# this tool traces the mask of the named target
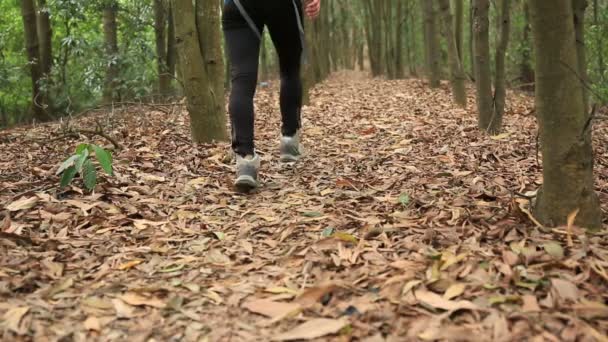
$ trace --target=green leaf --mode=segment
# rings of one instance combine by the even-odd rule
[[[63,187],[68,186],[78,172],[74,166],[69,166],[63,173],[62,177],[60,181],[60,186]]]
[[[113,162],[111,153],[100,147],[96,145],[91,145],[95,153],[96,157],[99,162],[101,166],[108,175],[112,175],[113,174],[113,170],[112,163]]]
[[[319,212],[306,212],[302,214],[303,216],[312,218],[316,217],[320,217],[324,215],[323,214]]]
[[[79,158],[76,161],[74,165],[77,171],[77,172],[81,173],[82,172],[82,168],[84,164],[88,159],[89,153],[88,155],[88,150],[84,150],[81,154],[78,155]]]
[[[330,227],[323,229],[322,236],[325,237],[329,237],[333,234],[334,230],[334,228]]]
[[[97,183],[97,179],[95,167],[90,160],[91,159],[87,159],[84,163],[82,172],[81,174],[83,178],[85,187],[90,191],[92,191],[95,187]]]
[[[86,143],[82,143],[76,147],[75,154],[82,154],[86,149],[88,152],[89,144]]]
[[[403,206],[407,206],[410,202],[410,198],[408,194],[406,193],[402,193],[399,197],[399,204],[400,202]]]
[[[213,233],[217,239],[221,241],[225,240],[225,234],[222,232],[214,231]]]
[[[81,156],[78,155],[72,155],[62,163],[56,173],[56,175],[59,175],[60,174],[65,170],[74,165],[75,161]]]

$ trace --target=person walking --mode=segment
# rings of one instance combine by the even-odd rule
[[[282,122],[280,145],[280,157],[282,162],[296,162],[302,154],[300,142],[302,91],[301,69],[305,45],[303,18],[303,11],[310,19],[317,17],[320,11],[321,0],[225,0],[222,22],[228,57],[231,68],[231,92],[229,100],[229,111],[232,129],[232,148],[236,156],[236,173],[235,186],[242,191],[248,191],[259,186],[258,178],[260,159],[255,151],[254,140],[254,105],[253,100],[258,80],[258,63],[264,28],[267,28],[278,55],[280,70],[280,107]]]

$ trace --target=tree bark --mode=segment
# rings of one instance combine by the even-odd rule
[[[223,110],[218,110],[218,100],[223,104],[224,99],[216,96],[214,85],[211,84],[210,77],[207,71],[209,60],[205,60],[202,53],[196,21],[197,12],[191,0],[172,0],[173,9],[175,17],[180,19],[175,21],[176,41],[184,85],[184,89],[187,100],[187,107],[190,117],[191,132],[193,141],[199,143],[205,143],[227,139],[226,116]],[[214,12],[205,10],[206,16]],[[206,17],[204,18],[212,21],[215,19]],[[204,46],[209,46],[209,42]],[[216,6],[218,3],[213,1]]]
[[[454,23],[454,28],[456,43],[458,54],[458,58],[464,70],[464,64],[463,41],[463,37],[464,5],[464,0],[454,0],[454,14],[455,18]]]
[[[45,0],[38,0],[38,10],[37,23],[38,35],[40,46],[40,58],[41,72],[45,77],[49,77],[51,70],[53,61],[52,48],[52,29],[49,9]]]
[[[500,4],[499,23],[499,29],[497,32],[498,37],[497,38],[498,44],[496,48],[495,63],[495,80],[494,107],[494,111],[491,123],[491,127],[488,131],[494,133],[498,133],[502,127],[506,96],[505,63],[506,56],[509,40],[511,23],[510,12],[510,0],[498,0]]]
[[[40,102],[42,99],[42,94],[40,84],[42,73],[41,71],[39,43],[37,29],[36,10],[34,0],[21,0],[21,11],[23,20],[26,49],[28,60],[28,66],[30,71],[30,75],[32,83],[32,101],[30,109],[33,118],[38,121],[46,121],[50,119],[45,110],[44,104]]]
[[[478,114],[478,124],[480,129],[493,135],[493,124],[492,120],[493,116],[493,103],[490,61],[489,32],[489,21],[488,17],[489,9],[489,0],[474,0],[474,37],[475,59],[475,79],[477,94],[476,94]]]
[[[461,107],[465,108],[467,103],[467,99],[465,83],[466,78],[458,52],[458,48],[455,34],[453,30],[454,26],[454,19],[451,13],[449,0],[439,0],[439,7],[442,14],[443,20],[444,37],[445,37],[448,49],[448,54],[450,73],[450,79],[452,90],[453,99],[455,103]]]
[[[585,110],[583,88],[579,76],[571,71],[577,69],[579,65],[576,48],[576,37],[571,0],[528,0],[531,11],[536,55],[536,109],[540,125],[540,134],[543,159],[543,184],[539,192],[534,209],[534,216],[543,224],[548,226],[565,225],[568,216],[579,210],[575,223],[579,226],[592,229],[600,228],[602,223],[599,201],[594,189],[593,166],[594,161],[591,143],[591,133],[589,117]]]
[[[440,49],[437,31],[437,22],[434,1],[430,0],[421,0],[421,3],[423,11],[425,39],[427,62],[427,70],[429,82],[432,88],[436,88],[440,86]]]
[[[520,80],[524,85],[528,85],[533,83],[535,78],[534,71],[531,64],[532,63],[531,52],[532,47],[530,42],[531,28],[529,14],[529,9],[527,1],[523,3],[524,19],[524,24],[522,41],[522,45],[523,45],[520,63]],[[521,89],[530,90],[534,90],[534,86],[526,86]]]
[[[154,25],[156,49],[157,61],[158,83],[158,92],[161,97],[165,98],[171,95],[171,87],[172,75],[169,74],[167,60],[168,56],[167,41],[166,37],[167,29],[167,12],[165,9],[165,5],[163,0],[154,0]]]
[[[580,80],[583,84],[583,89],[584,103],[587,111],[589,108],[589,100],[587,87],[589,86],[588,78],[587,63],[585,40],[585,12],[588,5],[587,0],[572,0],[573,11],[574,15],[574,22],[576,41],[576,48],[578,60],[578,65],[577,70]]]
[[[117,22],[116,18],[118,9],[118,3],[115,1],[108,1],[103,8],[103,24],[105,51],[106,63],[106,71],[104,84],[102,102],[105,104],[109,104],[118,100],[117,87],[119,73],[118,66],[118,35]]]

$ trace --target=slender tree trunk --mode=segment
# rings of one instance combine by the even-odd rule
[[[37,27],[36,10],[34,0],[21,0],[21,9],[23,21],[26,47],[28,62],[32,84],[32,102],[30,110],[33,118],[38,121],[46,121],[50,119],[45,110],[44,103],[39,102],[42,100],[41,94],[40,83],[42,75],[40,62],[39,39],[38,41]]]
[[[167,33],[167,72],[170,77],[174,79],[176,72],[177,55],[176,42],[176,37],[173,10],[171,2],[168,3],[167,24],[168,28]]]
[[[490,62],[489,31],[489,21],[488,17],[489,9],[489,0],[474,0],[474,36],[475,58],[475,79],[477,94],[476,93],[478,114],[478,122],[479,128],[491,134],[495,133],[492,119],[494,114],[493,107],[492,84]]]
[[[523,3],[524,19],[524,24],[522,41],[522,45],[523,45],[520,63],[520,79],[522,83],[526,85],[534,83],[534,71],[531,64],[532,63],[531,52],[532,46],[530,40],[531,32],[531,28],[529,14],[529,9],[528,5],[527,0]],[[522,89],[532,90],[535,88],[532,86],[526,86]]]
[[[546,226],[565,225],[568,215],[578,212],[575,223],[582,227],[593,229],[601,227],[602,223],[599,201],[594,189],[593,167],[594,163],[589,116],[586,112],[582,83],[578,74],[571,72],[579,67],[576,46],[576,37],[571,0],[529,0],[532,18],[536,56],[536,109],[539,120],[543,160],[543,185],[539,192],[534,210],[535,217]]]
[[[498,0],[500,4],[499,23],[499,29],[497,32],[498,37],[497,38],[498,44],[496,48],[495,63],[495,78],[494,111],[491,123],[491,127],[488,131],[495,133],[499,132],[502,128],[503,116],[505,108],[506,90],[506,84],[505,75],[506,71],[505,64],[506,55],[509,41],[511,23],[510,14],[510,0]]]
[[[605,73],[604,54],[604,49],[599,48],[597,53],[597,57],[598,71],[601,80],[605,81],[605,77],[606,77]],[[598,28],[600,25],[600,20],[599,16],[600,10],[600,4],[598,0],[594,0],[594,23]],[[597,39],[596,40],[596,46],[600,47],[604,46],[603,43],[603,34],[596,34]]]
[[[116,18],[118,9],[118,3],[115,1],[108,1],[105,5],[103,11],[103,24],[106,64],[106,72],[103,90],[102,102],[106,104],[112,103],[119,99],[117,92],[117,86],[119,73],[118,66],[118,35],[117,22]]]
[[[474,0],[470,0],[469,4],[470,8],[469,13],[469,44],[468,49],[469,47],[470,69],[470,76],[472,80],[474,80],[476,71],[475,62],[475,51],[474,44],[475,36],[474,32],[475,14],[475,9]],[[528,0],[523,0],[526,1]]]
[[[456,36],[453,31],[454,25],[454,20],[451,12],[449,0],[439,0],[439,5],[443,19],[444,36],[447,44],[450,73],[450,79],[452,90],[453,99],[456,104],[464,108],[467,103],[467,98],[465,85],[466,77],[460,60],[458,54]]]
[[[432,88],[436,88],[440,86],[440,51],[439,40],[437,30],[437,23],[436,12],[433,0],[421,0],[423,11],[425,36],[427,48],[427,56],[428,76],[430,85]]]
[[[218,97],[215,88],[217,84],[211,84],[209,69],[213,72],[214,67],[209,64],[214,58],[207,59],[203,58],[196,21],[197,13],[191,0],[172,0],[173,9],[175,17],[180,19],[175,21],[176,39],[182,73],[185,94],[187,99],[187,107],[190,117],[191,130],[193,142],[202,143],[227,139],[226,116],[223,110],[218,110],[218,101],[224,102],[223,97]],[[207,17],[214,11],[210,9],[206,12],[206,18],[213,22],[214,18]],[[212,43],[207,41],[206,46],[213,50]],[[223,78],[220,78],[218,83],[223,87]],[[219,5],[214,0],[214,5]]]
[[[456,43],[458,54],[458,58],[464,70],[464,64],[463,41],[463,37],[464,5],[464,0],[454,0],[454,11],[455,15],[454,28]]]
[[[589,86],[587,66],[587,62],[585,42],[585,12],[588,5],[587,0],[572,0],[572,3],[574,15],[574,23],[576,39],[576,48],[578,60],[578,69],[579,76],[584,85],[583,87],[584,103],[587,111],[589,107],[589,100],[587,87]],[[601,50],[601,46],[597,48]]]
[[[398,80],[404,78],[404,63],[403,44],[404,22],[404,14],[403,7],[404,5],[402,0],[397,0],[396,13],[396,29],[394,34],[395,46],[395,76]]]
[[[154,0],[154,12],[155,14],[154,27],[156,43],[157,63],[158,79],[158,92],[161,97],[165,98],[171,95],[171,85],[172,77],[169,73],[167,59],[168,61],[167,39],[166,35],[167,29],[167,12],[165,9],[165,4],[163,0]]]
[[[37,21],[38,35],[40,46],[40,57],[41,73],[47,77],[50,75],[53,61],[52,48],[52,29],[49,9],[45,0],[38,0],[38,12]]]

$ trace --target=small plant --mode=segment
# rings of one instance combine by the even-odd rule
[[[97,170],[90,157],[94,154],[100,166],[108,175],[113,176],[113,162],[111,153],[101,147],[94,144],[88,144],[84,143],[77,146],[74,155],[71,156],[62,163],[57,171],[57,174],[62,174],[60,185],[62,187],[69,185],[76,175],[80,174],[85,187],[90,191],[94,189],[97,183]]]

